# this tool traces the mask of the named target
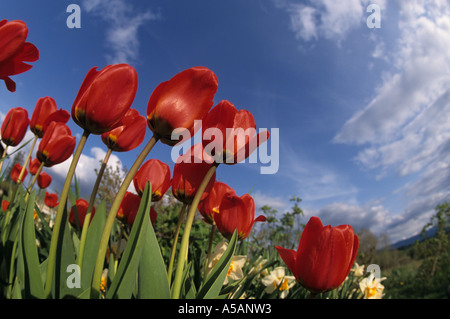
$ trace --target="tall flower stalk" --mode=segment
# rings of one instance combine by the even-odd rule
[[[219,164],[215,162],[208,171],[199,187],[190,207],[188,212],[185,226],[181,242],[179,254],[179,258],[177,264],[172,291],[172,299],[179,299],[180,295],[181,288],[182,282],[182,278],[184,267],[187,257],[188,252],[189,240],[190,233],[195,215],[196,210],[199,203],[202,195],[208,184],[213,175],[214,175]]]
[[[72,179],[77,165],[88,137],[91,134],[85,129],[76,149],[64,183],[62,191],[61,190],[60,200],[56,214],[55,219],[52,235],[48,259],[46,281],[44,289],[45,296],[49,298],[51,294],[52,284],[58,244],[59,233],[63,219],[64,211]]]
[[[91,298],[99,299],[100,293],[100,287],[101,277],[103,269],[103,265],[109,239],[114,222],[115,219],[123,198],[134,176],[144,161],[146,157],[159,139],[155,134],[146,145],[128,172],[116,196],[106,220],[100,241],[92,282],[91,293]]]
[[[81,268],[83,260],[85,247],[86,243],[87,233],[90,222],[92,211],[101,180],[112,152],[112,149],[109,148],[102,162],[99,172],[90,197],[89,204],[85,217],[82,229],[80,240],[79,252],[78,256],[77,263]]]

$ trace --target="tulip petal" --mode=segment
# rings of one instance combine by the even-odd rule
[[[290,270],[291,272],[295,274],[296,272],[296,264],[297,252],[291,249],[286,249],[282,247],[278,246],[274,247],[276,248],[280,256],[286,265]]]

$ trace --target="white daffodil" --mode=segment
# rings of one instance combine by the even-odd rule
[[[364,278],[359,284],[361,290],[364,295],[364,299],[380,299],[385,295],[383,294],[384,286],[380,282],[386,279],[386,277],[380,278],[376,278],[373,272],[368,277]]]
[[[247,257],[248,256],[234,256],[232,260],[228,270],[227,275],[223,284],[228,284],[229,280],[239,280],[244,278],[244,275],[242,269],[244,267]],[[213,253],[210,258],[208,264],[207,273],[209,274],[214,267],[220,259],[227,248],[229,244],[225,241],[221,241],[223,242],[218,243],[215,248]]]
[[[363,265],[359,266],[359,264],[355,262],[354,267],[353,269],[352,267],[352,271],[353,271],[355,276],[360,277],[362,277],[364,274],[364,268],[365,266]]]
[[[260,281],[266,286],[265,292],[269,294],[273,293],[277,289],[279,289],[281,293],[280,296],[283,299],[288,295],[289,291],[295,284],[295,276],[285,276],[285,267],[279,266],[281,267],[277,267]]]

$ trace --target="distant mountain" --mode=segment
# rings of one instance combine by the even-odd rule
[[[411,237],[404,240],[399,241],[391,245],[390,246],[391,249],[398,249],[405,248],[408,246],[412,245],[417,241],[421,241],[425,238],[430,238],[436,235],[437,227],[428,230],[425,237],[422,237],[420,233],[417,235]]]

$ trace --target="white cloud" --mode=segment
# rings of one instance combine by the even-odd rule
[[[84,0],[82,3],[85,10],[98,16],[108,23],[106,38],[107,45],[112,50],[112,54],[107,54],[108,63],[131,63],[137,61],[140,43],[138,34],[139,28],[149,21],[159,19],[159,15],[150,11],[138,12],[128,3],[123,0]]]
[[[277,7],[285,9],[290,14],[290,27],[298,39],[309,41],[313,39],[316,40],[320,37],[341,41],[352,29],[364,26],[368,15],[366,9],[371,2],[367,0],[347,0],[343,1],[327,0],[323,0],[311,1],[301,4],[286,0],[275,0],[274,2]],[[386,5],[384,0],[376,2],[382,10]]]
[[[99,170],[101,163],[105,157],[106,151],[98,147],[92,147],[90,150],[90,156],[85,154],[85,150],[81,155],[77,165],[75,175],[80,184],[80,188],[82,192],[81,196],[89,198],[97,177],[95,170]],[[47,169],[48,173],[52,176],[54,181],[50,187],[59,191],[61,191],[73,157],[72,156],[64,162]],[[122,167],[122,164],[118,156],[113,153],[110,157],[107,166],[111,166],[114,170],[117,166],[121,171]]]

